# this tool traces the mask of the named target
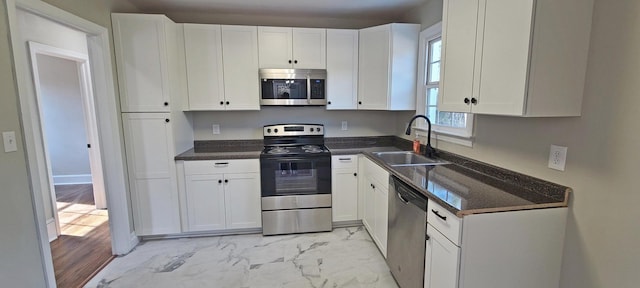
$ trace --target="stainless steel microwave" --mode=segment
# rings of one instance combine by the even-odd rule
[[[293,106],[326,105],[326,70],[316,69],[259,69],[259,76],[261,84],[260,95],[260,105]]]

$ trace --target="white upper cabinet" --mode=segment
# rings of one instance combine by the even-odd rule
[[[255,26],[238,26],[195,24],[184,24],[186,71],[187,69],[189,109],[193,111],[198,110],[214,111],[225,110],[259,110],[259,96],[257,72],[258,68],[257,43],[257,34]]]
[[[316,28],[300,28],[278,27],[258,27],[258,35],[260,68],[288,68],[311,69],[326,69],[326,29]]]
[[[443,56],[439,105],[439,110],[487,114],[538,117],[567,116],[579,116],[581,112],[582,97],[585,79],[593,4],[593,0],[549,1],[536,1],[482,0],[473,3],[463,0],[444,0],[443,21]]]
[[[225,102],[226,110],[260,110],[259,104],[258,51],[257,26],[252,26],[222,25],[222,37],[224,85]]]
[[[362,29],[359,36],[359,62],[358,85],[358,108],[368,110],[415,110],[415,105],[419,34],[420,24],[406,24],[394,23]]]
[[[222,47],[222,34],[220,25],[192,24],[183,24],[185,42],[184,40],[187,77],[187,81],[189,105],[189,110],[225,110],[224,102],[225,100],[224,93],[223,60]]]
[[[172,54],[173,50],[169,45],[175,45],[176,26],[173,22],[163,15],[127,14],[112,14],[112,20],[120,96],[122,112],[170,112],[171,86],[170,79],[170,57],[178,57]]]
[[[358,30],[340,29],[327,29],[326,34],[326,38],[327,56],[326,60],[327,80],[327,110],[353,110],[357,109],[358,65],[358,49],[359,35]]]

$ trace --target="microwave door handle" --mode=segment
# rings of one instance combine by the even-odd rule
[[[307,105],[311,105],[311,78],[309,74],[306,75],[307,85]]]

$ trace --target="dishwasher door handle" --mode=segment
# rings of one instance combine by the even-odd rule
[[[403,198],[401,194],[398,192],[396,192],[398,198],[405,204],[409,204],[409,201]]]

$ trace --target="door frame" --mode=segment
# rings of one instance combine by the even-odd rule
[[[111,230],[112,250],[114,254],[121,255],[128,253],[140,241],[129,224],[133,222],[128,199],[128,183],[126,179],[125,156],[123,149],[122,132],[120,126],[114,80],[108,29],[53,6],[37,0],[6,0],[14,68],[18,91],[21,118],[32,198],[32,202],[36,223],[43,269],[48,287],[56,287],[51,251],[47,235],[42,195],[41,179],[46,176],[41,174],[42,162],[43,144],[40,139],[41,133],[36,129],[38,120],[27,50],[22,42],[18,25],[17,10],[21,10],[72,28],[87,34],[88,51],[91,64],[91,79],[97,117],[98,137],[103,140],[100,152],[102,156],[105,185],[109,210],[109,225]]]
[[[71,61],[76,64],[76,69],[80,91],[85,132],[87,137],[86,142],[92,144],[88,151],[94,198],[96,209],[103,209],[107,208],[106,198],[104,186],[102,164],[95,109],[90,72],[89,55],[47,45],[32,41],[27,42],[29,48],[32,72],[32,76],[34,81],[35,95],[39,119],[44,119],[42,85],[40,77],[37,55],[43,55]],[[48,150],[49,141],[46,128],[47,124],[41,120],[39,124],[41,128],[43,147],[48,183],[49,190],[55,225],[55,235],[52,234],[53,230],[52,227],[48,227],[49,239],[54,239],[61,234],[59,216],[56,210],[57,203],[50,154]]]

